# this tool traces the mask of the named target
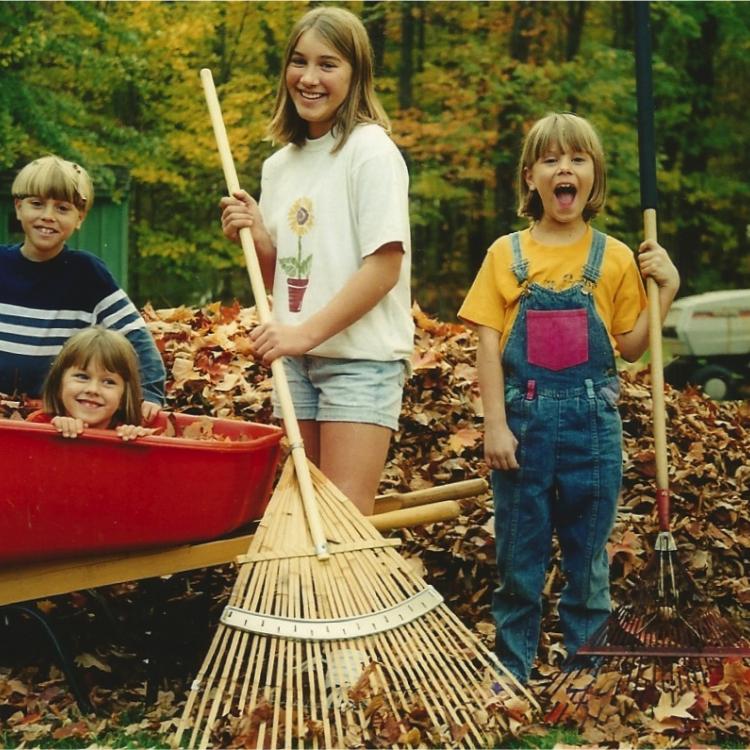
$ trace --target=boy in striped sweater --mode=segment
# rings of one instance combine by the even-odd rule
[[[101,260],[88,252],[70,249],[65,243],[82,224],[93,202],[93,188],[88,172],[76,164],[51,155],[31,161],[18,173],[11,188],[17,217],[22,226],[25,238],[21,244],[0,245],[0,392],[39,398],[50,365],[66,340],[79,329],[98,325],[118,331],[127,337],[137,352],[144,397],[143,420],[149,422],[160,410],[164,396],[165,370],[161,357],[140,313]]]

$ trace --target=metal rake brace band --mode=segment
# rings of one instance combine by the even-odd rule
[[[432,585],[391,607],[360,616],[335,619],[299,619],[263,614],[232,606],[225,607],[221,617],[222,623],[233,628],[257,634],[294,640],[315,641],[327,641],[344,640],[375,635],[407,624],[428,613],[443,602],[443,598]]]

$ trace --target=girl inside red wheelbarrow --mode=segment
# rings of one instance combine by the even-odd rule
[[[137,355],[134,348],[123,334],[101,327],[93,327],[79,332],[68,339],[55,359],[44,382],[42,397],[43,408],[29,415],[26,421],[51,423],[63,437],[75,438],[89,428],[102,429],[114,429],[123,440],[133,440],[139,437],[155,434],[156,430],[142,426],[142,398]]]
[[[497,656],[523,682],[529,679],[538,644],[542,611],[542,594],[554,530],[559,538],[565,582],[558,609],[570,669],[577,664],[573,656],[610,614],[609,569],[606,544],[615,520],[622,475],[622,427],[617,405],[619,388],[615,357],[636,361],[648,347],[647,300],[641,275],[652,277],[658,284],[662,321],[679,289],[679,274],[664,248],[652,240],[640,244],[637,264],[628,246],[589,225],[604,204],[606,179],[603,150],[598,135],[586,120],[570,113],[553,113],[536,122],[525,139],[518,171],[519,214],[530,219],[530,228],[501,237],[491,246],[458,315],[478,329],[477,367],[485,422],[485,458],[491,470],[495,511],[496,552],[500,583],[493,595]]]

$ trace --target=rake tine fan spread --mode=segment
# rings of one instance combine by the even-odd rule
[[[406,738],[439,747],[492,745],[532,708],[534,701],[447,608],[439,595],[411,572],[395,550],[393,540],[384,539],[313,465],[309,465],[331,555],[329,560],[321,561],[313,554],[292,465],[288,462],[248,554],[240,560],[240,572],[212,646],[190,692],[181,731],[191,729],[189,746],[325,747],[370,746],[407,744]]]
[[[247,554],[239,560],[239,574],[211,646],[193,684],[175,740],[179,745],[186,735],[189,747],[349,747],[406,746],[471,747],[494,746],[537,707],[533,698],[444,604],[441,595],[417,576],[394,548],[399,542],[384,538],[313,464],[306,461],[281,364],[277,359],[272,368],[292,452]],[[229,192],[239,188],[210,71],[201,74]],[[270,315],[249,230],[243,230],[241,238],[261,323]]]

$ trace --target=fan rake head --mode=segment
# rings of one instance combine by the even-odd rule
[[[640,710],[656,706],[666,693],[674,705],[689,691],[700,692],[722,681],[727,663],[750,658],[750,641],[737,626],[723,616],[715,605],[699,592],[695,583],[676,558],[676,549],[664,539],[666,546],[659,548],[644,570],[644,575],[628,594],[628,603],[617,608],[577,653],[570,665],[541,690],[542,700],[547,705],[547,715],[556,721],[568,720],[581,723],[588,718],[596,719],[619,702],[632,700]]]

